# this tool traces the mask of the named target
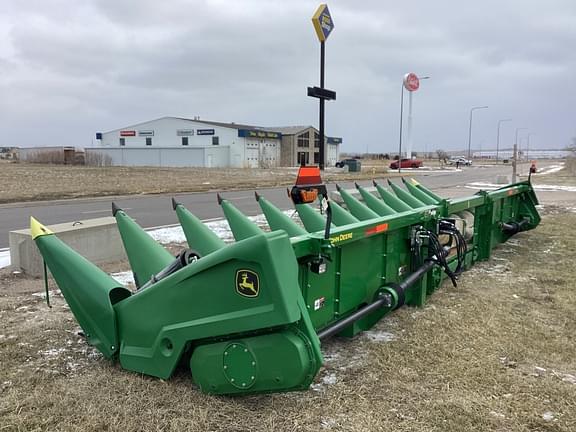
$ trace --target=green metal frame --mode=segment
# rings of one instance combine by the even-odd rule
[[[318,334],[347,319],[389,294],[391,301],[382,307],[375,308],[338,332],[341,336],[352,336],[371,327],[400,304],[399,296],[406,305],[421,306],[440,285],[445,276],[439,267],[432,268],[402,293],[397,287],[420,265],[413,258],[411,238],[415,226],[437,232],[439,220],[459,218],[464,211],[473,216],[464,263],[466,269],[479,260],[488,259],[493,247],[509,238],[513,232],[506,226],[527,230],[538,226],[537,199],[529,182],[513,184],[491,192],[482,191],[470,197],[445,200],[413,180],[404,182],[404,188],[391,182],[389,190],[375,183],[377,195],[357,185],[360,199],[344,189],[338,188],[346,207],[331,202],[333,221],[329,238],[324,237],[325,217],[308,204],[295,205],[304,228],[260,195],[256,197],[272,231],[266,234],[224,198],[217,197],[237,242],[226,245],[186,208],[173,200],[173,205],[190,246],[201,258],[189,264],[173,257],[154,241],[122,210],[114,206],[114,212],[139,290],[132,293],[72,250],[33,220],[36,243],[73,313],[86,333],[89,342],[110,358],[117,358],[124,369],[168,379],[180,362],[189,362],[193,378],[203,392],[219,394],[240,394],[307,389],[323,362]],[[456,257],[450,254],[448,261],[452,269],[456,264]]]

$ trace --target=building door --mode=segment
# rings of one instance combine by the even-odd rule
[[[245,163],[247,167],[252,168],[258,168],[259,164],[259,152],[260,154],[259,146],[259,142],[255,140],[249,140],[246,144],[245,155],[246,159]]]
[[[297,155],[297,161],[298,165],[308,165],[309,163],[309,153],[307,152],[298,152]]]

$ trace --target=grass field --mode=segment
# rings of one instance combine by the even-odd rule
[[[255,169],[164,168],[150,167],[97,167],[20,163],[13,163],[6,161],[0,161],[0,203],[120,195],[172,193],[197,192],[216,190],[250,189],[264,185],[271,187],[294,184],[298,168]],[[323,176],[326,181],[343,180],[372,179],[375,174],[381,176],[388,171],[383,165],[364,170],[359,173],[347,173],[329,169]]]
[[[216,397],[200,394],[184,369],[167,381],[124,371],[88,346],[78,334],[79,328],[61,296],[53,295],[53,309],[48,309],[38,293],[43,289],[42,281],[0,269],[0,431],[40,430],[181,431],[427,431],[450,432],[477,431],[544,431],[573,432],[576,428],[576,298],[576,268],[576,236],[571,234],[576,223],[576,198],[559,204],[549,200],[544,203],[542,224],[535,230],[520,234],[494,250],[493,257],[462,275],[458,289],[446,282],[423,309],[403,308],[381,321],[374,329],[353,339],[333,339],[322,345],[326,363],[311,389],[305,392],[241,397]],[[575,184],[573,175],[567,174],[563,182]],[[104,270],[117,270],[114,265]]]

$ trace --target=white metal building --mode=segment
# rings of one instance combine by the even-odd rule
[[[282,157],[282,147],[293,146],[292,141],[283,139],[283,131],[269,128],[233,123],[225,123],[175,117],[163,117],[157,119],[102,133],[96,133],[97,147],[86,149],[86,156],[96,155],[109,158],[112,165],[133,166],[173,166],[256,168],[266,168],[282,166],[298,166],[295,149],[290,148],[290,154],[295,156],[288,158]],[[328,165],[333,165],[338,157],[340,138],[327,138],[327,153]],[[304,128],[298,127],[300,133]],[[305,162],[312,163],[311,158]]]
[[[136,166],[177,166],[255,168],[260,167],[275,167],[280,165],[280,151],[281,133],[251,126],[232,123],[224,123],[173,117],[164,117],[103,133],[96,134],[98,144],[96,148],[86,149],[87,152],[96,152],[107,155],[111,158],[113,165]]]

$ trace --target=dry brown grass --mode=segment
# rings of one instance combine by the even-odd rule
[[[570,234],[576,221],[576,214],[548,205],[545,218],[537,230],[521,234],[495,250],[492,260],[478,265],[463,275],[458,289],[446,283],[422,309],[404,308],[383,320],[374,330],[351,340],[333,339],[322,346],[327,361],[313,388],[305,392],[229,398],[207,396],[198,392],[184,369],[168,382],[128,372],[102,358],[76,335],[77,326],[61,297],[53,297],[54,308],[49,311],[41,299],[30,294],[42,290],[42,281],[0,271],[0,365],[0,431],[38,430],[188,431],[430,431],[447,432],[480,431],[547,431],[574,432],[576,426],[576,347],[573,339],[576,332],[576,271],[573,266],[576,255],[576,237]]]
[[[0,203],[42,200],[120,195],[197,192],[216,190],[228,190],[251,189],[258,187],[274,187],[293,184],[297,173],[297,168],[259,169],[161,168],[153,167],[112,167],[108,166],[96,167],[31,164],[0,161]],[[326,171],[323,177],[327,182],[334,181],[368,179],[376,174],[380,176],[385,175],[386,167],[364,169],[361,173],[350,173]]]

